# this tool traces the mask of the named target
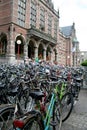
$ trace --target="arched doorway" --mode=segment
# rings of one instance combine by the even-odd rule
[[[43,59],[43,46],[44,45],[40,44],[38,50],[38,55],[39,59]]]
[[[57,53],[56,49],[52,50],[54,51],[54,60],[56,63],[57,59]]]
[[[33,57],[34,59],[34,49],[35,51],[34,44],[34,43],[31,39],[28,45],[28,57],[32,59]]]
[[[0,55],[5,55],[7,51],[7,36],[3,31],[0,35]]]
[[[46,52],[46,60],[51,60],[51,50],[50,46],[48,46]]]
[[[24,41],[23,37],[19,35],[20,36],[17,36],[15,43],[15,55],[18,57],[16,58],[20,57],[18,58],[24,58]],[[20,43],[17,42],[20,41]]]

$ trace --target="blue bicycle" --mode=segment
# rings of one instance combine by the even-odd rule
[[[60,93],[59,91],[59,82],[56,83],[52,82],[51,83],[51,84],[55,84],[55,83],[58,85],[55,85],[51,94],[49,97],[49,99],[47,103],[46,101],[45,107],[44,109],[44,105],[40,104],[42,102],[40,102],[44,96],[44,93],[41,91],[32,91],[31,90],[30,95],[35,102],[35,107],[33,108],[36,108],[20,116],[13,121],[13,125],[15,130],[52,130],[50,129],[55,130],[60,130],[62,122],[66,120],[69,116],[72,110],[73,106],[73,98],[71,94],[72,93],[66,92],[68,93],[64,93],[64,88],[66,87],[62,86],[61,89]],[[67,109],[66,105],[67,106],[71,107],[70,108],[68,111],[68,113],[66,112],[68,114],[64,115],[65,108],[66,109]]]

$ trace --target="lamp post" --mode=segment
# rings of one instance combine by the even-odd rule
[[[67,56],[68,62],[68,66],[70,66],[70,56],[69,55]]]
[[[79,43],[75,35],[72,39],[73,51],[73,66],[77,66],[77,57],[78,59],[77,55],[78,53],[77,52],[79,47]]]
[[[82,51],[81,56],[81,62],[85,61],[84,60],[84,53]]]
[[[75,56],[76,48],[75,45],[72,49],[73,59],[73,66],[75,66]]]
[[[18,61],[19,61],[20,49],[21,40],[17,40],[18,48]]]

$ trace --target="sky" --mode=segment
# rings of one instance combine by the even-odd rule
[[[76,35],[78,42],[79,40],[79,46],[81,47],[79,47],[81,51],[87,51],[87,0],[53,0],[51,1],[55,4],[54,5],[55,10],[58,10],[59,8],[60,19],[59,26],[61,27],[65,26],[69,26],[73,24],[73,22],[75,23]]]

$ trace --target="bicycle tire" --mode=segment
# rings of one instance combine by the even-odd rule
[[[31,111],[28,113],[26,113],[20,117],[13,121],[13,125],[15,129],[18,128],[20,129],[20,127],[17,125],[16,125],[15,121],[19,121],[20,123],[20,118],[22,122],[23,120],[24,124],[21,128],[22,129],[20,130],[44,130],[44,124],[41,113],[38,111]]]
[[[7,106],[3,105],[5,106],[1,107],[0,112],[0,130],[11,130],[12,126],[12,122],[13,120],[15,107],[14,106],[6,105]],[[2,109],[2,110],[1,111],[1,109]]]
[[[61,102],[62,110],[62,122],[66,121],[69,117],[72,111],[74,102],[73,97],[73,95],[71,93],[67,92],[67,94],[66,92],[62,98]],[[65,113],[65,117],[64,115]],[[68,110],[68,111],[67,112],[67,110]]]
[[[43,124],[42,121],[38,121],[38,119],[36,118],[32,118],[34,119],[31,119],[28,123],[25,128],[22,129],[24,130],[44,130]]]
[[[52,115],[52,119],[50,123],[51,127],[56,130],[58,129],[59,130],[61,129],[62,124],[61,111],[61,104],[59,100],[56,102],[55,101],[54,109]]]

